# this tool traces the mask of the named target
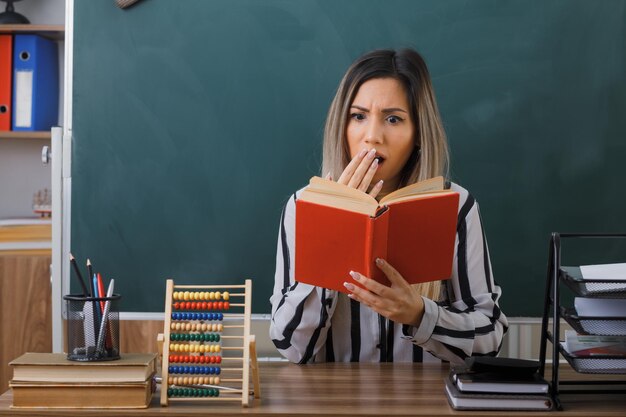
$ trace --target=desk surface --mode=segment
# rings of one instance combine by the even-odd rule
[[[249,408],[242,408],[240,403],[186,403],[176,402],[167,407],[159,407],[158,395],[154,395],[151,408],[138,410],[70,410],[66,409],[42,410],[9,409],[13,397],[9,391],[0,396],[0,416],[109,416],[130,415],[153,416],[179,416],[252,414],[259,416],[284,415],[312,416],[325,415],[385,415],[389,416],[416,415],[448,415],[497,416],[499,412],[487,411],[457,412],[449,407],[444,391],[444,379],[448,373],[448,365],[424,364],[337,364],[296,365],[285,363],[261,363],[261,400],[254,399]],[[566,394],[561,397],[565,410],[555,415],[562,416],[624,416],[626,408],[626,397],[622,395],[578,395]],[[563,369],[563,375],[570,374],[574,371]],[[519,416],[524,413],[505,413]],[[529,414],[536,417],[538,412]]]

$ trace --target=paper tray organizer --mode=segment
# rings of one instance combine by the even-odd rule
[[[576,356],[567,352],[563,345],[563,342],[560,342],[559,347],[560,353],[575,370],[580,373],[603,374],[626,374],[626,357],[619,357],[611,355]]]
[[[626,319],[622,317],[582,317],[577,315],[575,311],[562,305],[561,294],[561,287],[568,287],[577,296],[597,298],[626,298],[626,282],[614,280],[583,280],[579,267],[561,266],[561,239],[584,239],[592,242],[597,239],[626,239],[626,233],[614,234],[568,234],[553,232],[549,244],[549,253],[541,331],[540,362],[539,374],[544,377],[547,363],[547,345],[549,341],[552,345],[552,358],[551,362],[552,374],[550,385],[550,392],[557,410],[562,410],[559,394],[564,392],[580,394],[597,392],[593,390],[568,389],[564,387],[605,385],[604,392],[625,394],[624,385],[626,381],[622,379],[588,380],[560,380],[559,375],[559,356],[563,356],[573,369],[580,373],[626,375],[626,357],[614,355],[573,356],[565,350],[558,338],[560,334],[561,318],[565,319],[577,332],[595,335],[626,335]]]
[[[564,282],[570,289],[584,297],[605,298],[626,298],[626,281],[622,280],[601,280],[583,279],[579,267],[571,267],[561,266],[562,277]]]
[[[622,317],[592,317],[578,316],[574,308],[566,308],[561,305],[561,315],[566,321],[577,333],[584,334],[590,334],[604,336],[618,336],[626,334],[626,319]]]

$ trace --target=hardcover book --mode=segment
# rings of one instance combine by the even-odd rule
[[[454,409],[463,410],[551,410],[553,405],[550,395],[533,394],[473,393],[463,392],[458,389],[451,379],[445,379],[445,386],[446,394],[450,404]]]
[[[547,381],[538,374],[523,378],[516,378],[509,375],[505,375],[493,373],[475,373],[453,370],[450,375],[452,380],[460,391],[465,392],[515,393],[520,394],[547,394],[549,387]]]
[[[314,176],[296,202],[296,234],[295,277],[297,281],[339,291],[347,292],[342,283],[349,280],[349,270],[357,271],[385,285],[389,285],[387,278],[375,264],[376,258],[383,258],[391,265],[411,284],[447,279],[451,276],[456,233],[459,193],[444,189],[443,177],[438,177],[407,186],[389,194],[379,202],[368,194],[341,184]]]
[[[156,370],[156,354],[131,353],[123,355],[119,360],[105,361],[80,362],[67,360],[65,354],[56,353],[26,353],[8,364],[13,368],[13,382],[41,382],[64,383],[118,383],[145,382]]]
[[[134,383],[44,383],[10,381],[10,386],[13,393],[13,408],[147,408],[151,400],[153,389],[153,383],[150,375],[146,381]]]

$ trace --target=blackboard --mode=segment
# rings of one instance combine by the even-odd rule
[[[124,11],[109,0],[74,0],[71,250],[81,261],[90,256],[97,270],[116,280],[124,311],[163,311],[166,277],[185,283],[238,283],[253,278],[253,313],[269,313],[280,213],[286,199],[319,171],[324,117],[342,74],[356,57],[375,48],[416,47],[428,62],[451,147],[452,179],[470,190],[480,204],[496,280],[503,288],[502,307],[509,316],[541,316],[550,231],[623,232],[626,228],[624,181],[626,146],[626,2],[569,0],[521,1],[384,1],[236,0],[143,1]],[[625,255],[621,249],[604,249],[588,261],[593,262]]]

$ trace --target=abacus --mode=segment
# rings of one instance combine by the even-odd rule
[[[162,351],[161,395],[160,402],[162,406],[167,406],[170,401],[240,401],[246,408],[249,403],[249,389],[250,365],[252,368],[255,399],[260,397],[260,389],[254,336],[250,334],[251,302],[251,280],[245,280],[245,285],[207,285],[201,286],[177,285],[170,279],[166,283],[165,317]],[[243,297],[243,303],[237,301]]]

